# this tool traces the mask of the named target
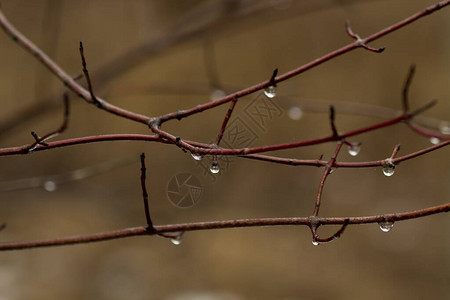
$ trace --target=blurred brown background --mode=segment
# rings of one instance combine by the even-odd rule
[[[141,237],[84,245],[0,253],[0,299],[381,299],[449,299],[450,240],[448,215],[441,215],[398,223],[389,233],[383,233],[376,225],[350,226],[339,241],[316,247],[312,245],[310,231],[304,227],[250,228],[186,233],[179,247],[162,238]],[[82,39],[93,84],[97,94],[114,104],[142,114],[154,116],[206,102],[215,89],[235,90],[268,79],[275,67],[283,73],[350,42],[344,28],[345,19],[350,19],[354,32],[367,36],[436,2],[419,0],[377,1],[312,0],[289,1],[14,1],[2,0],[2,9],[11,22],[59,63],[70,75],[82,72],[77,43]],[[145,224],[139,178],[139,153],[146,152],[152,217],[155,224],[262,217],[307,216],[311,214],[322,169],[282,166],[235,158],[214,179],[187,154],[172,146],[139,142],[111,142],[70,147],[24,156],[0,157],[0,179],[3,183],[0,195],[0,222],[9,224],[0,234],[0,241],[41,239],[106,231]],[[450,121],[450,7],[371,44],[388,47],[382,55],[358,49],[279,85],[277,101],[280,110],[259,128],[246,113],[255,96],[240,99],[233,117],[242,119],[256,138],[252,146],[272,144],[329,135],[326,101],[336,102],[338,130],[343,132],[378,122],[380,118],[347,114],[342,104],[371,105],[399,110],[402,85],[410,65],[415,62],[418,70],[411,89],[412,107],[418,107],[435,98],[441,101],[424,115],[429,118]],[[321,216],[357,216],[416,210],[450,201],[448,148],[398,165],[394,177],[384,177],[380,169],[339,169],[328,178],[323,195]],[[31,130],[42,135],[59,126],[62,117],[61,96],[64,90],[60,82],[32,57],[1,32],[0,37],[0,128],[0,147],[7,147],[32,143]],[[363,144],[361,152],[356,158],[343,151],[338,159],[345,161],[363,161],[383,159],[389,156],[395,144],[402,143],[401,155],[430,146],[429,140],[415,134],[401,124],[350,139]],[[72,109],[68,130],[57,139],[109,133],[149,133],[144,126],[101,112],[72,95]],[[208,142],[215,138],[227,107],[223,107],[165,125],[166,130],[185,138]],[[173,176],[184,171],[199,178],[203,191],[200,201],[191,208],[179,209],[167,199],[167,184]],[[322,153],[328,158],[336,146],[329,144],[274,153],[281,156],[315,159]],[[42,187],[43,182],[91,166],[94,176],[58,184],[55,191],[49,192]],[[292,120],[288,113],[293,106],[304,109],[301,120]],[[320,228],[324,236],[335,228]],[[29,107],[36,116],[22,114]],[[113,170],[102,171],[104,164]]]

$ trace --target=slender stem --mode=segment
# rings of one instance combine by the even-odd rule
[[[222,125],[218,135],[215,142],[215,145],[219,145],[222,138],[228,122],[231,117],[233,111],[235,106],[238,99],[236,98],[234,98],[231,103],[229,108],[222,123]]]
[[[153,231],[154,229],[152,221],[150,215],[148,199],[148,194],[146,188],[146,172],[145,159],[145,155],[143,152],[140,157],[141,161],[141,187],[143,196],[144,204],[144,209],[147,223],[147,227],[149,231]]]
[[[314,208],[313,215],[315,217],[317,217],[319,212],[321,202],[321,198],[324,185],[327,178],[335,164],[337,157],[342,147],[343,143],[339,142],[333,155],[329,162],[326,165],[322,178],[320,182],[318,191]]]
[[[154,225],[155,232],[149,234],[159,235],[167,233],[219,229],[249,227],[276,226],[299,225],[310,226],[310,217],[288,217],[284,218],[237,219],[237,220],[214,221],[164,225]],[[0,243],[0,251],[25,249],[56,246],[60,246],[89,243],[143,235],[148,235],[147,227],[142,226],[106,232],[76,236],[53,239],[30,241],[16,242],[8,242]],[[349,225],[356,224],[368,224],[382,222],[387,219],[393,222],[419,218],[450,211],[450,203],[446,203],[438,206],[431,207],[424,209],[400,213],[359,217],[317,217],[317,221],[318,225],[341,225],[347,222]]]

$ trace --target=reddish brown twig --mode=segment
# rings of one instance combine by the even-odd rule
[[[310,217],[287,217],[285,218],[275,218],[245,219],[218,221],[187,223],[182,224],[160,225],[154,225],[155,231],[153,234],[174,233],[192,231],[247,227],[279,226],[300,225],[311,226],[311,222]],[[53,239],[18,242],[8,242],[0,243],[0,251],[27,249],[45,247],[70,245],[104,241],[136,236],[148,235],[147,226],[141,226],[106,232]],[[419,218],[450,211],[450,203],[419,210],[400,213],[359,217],[317,217],[316,222],[317,226],[322,225],[340,225],[348,223],[348,225],[361,224],[367,224],[383,222],[387,219],[393,222]]]
[[[336,149],[333,155],[326,165],[325,168],[324,173],[320,182],[313,213],[313,215],[315,218],[318,214],[320,208],[322,192],[326,179],[331,172],[333,167],[335,167],[335,163],[338,155],[342,147],[342,143],[338,142]]]
[[[65,93],[63,98],[64,106],[64,110],[63,121],[61,125],[58,129],[54,131],[49,133],[42,137],[39,137],[33,130],[31,133],[35,140],[35,142],[27,147],[26,151],[31,152],[35,150],[39,145],[43,146],[47,146],[49,145],[45,142],[48,140],[56,136],[57,136],[66,130],[69,118],[69,99],[67,93]]]
[[[349,218],[346,218],[338,231],[337,231],[332,235],[326,238],[320,238],[318,234],[317,235],[317,230],[320,225],[318,222],[317,217],[310,217],[310,228],[312,233],[313,239],[313,245],[317,245],[321,243],[327,243],[332,241],[340,237],[343,233],[349,223]]]
[[[378,48],[374,48],[367,45],[365,40],[361,39],[360,36],[354,33],[353,32],[350,26],[350,22],[348,19],[346,22],[346,30],[350,37],[354,38],[359,45],[359,46],[364,48],[365,49],[376,53],[380,53],[384,51],[385,49],[385,47]]]

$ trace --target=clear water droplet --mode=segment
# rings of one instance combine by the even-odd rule
[[[329,172],[329,174],[331,174],[336,171],[336,168],[334,167],[332,167]]]
[[[270,98],[270,99],[275,97],[277,92],[277,90],[276,86],[272,85],[270,86],[269,86],[264,89],[264,93],[266,97]]]
[[[194,160],[198,161],[202,160],[203,156],[198,154],[192,153],[191,152],[191,156],[192,156]]]
[[[380,228],[383,232],[388,232],[393,228],[394,224],[394,222],[384,221],[385,222],[380,222],[378,223]]]
[[[431,143],[435,145],[440,143],[440,140],[436,137],[431,137],[430,140]]]
[[[301,108],[296,106],[294,106],[289,109],[288,114],[289,118],[293,120],[300,120],[303,116],[303,112]]]
[[[348,146],[348,153],[352,156],[357,156],[359,153],[361,149],[361,147],[359,143],[355,144],[352,144]]]
[[[393,175],[395,171],[395,163],[394,165],[390,160],[386,161],[383,167],[383,173],[384,175],[389,177]]]
[[[56,190],[57,186],[55,182],[49,180],[44,183],[44,189],[49,192],[52,192]]]
[[[214,174],[216,174],[220,172],[220,168],[217,162],[213,162],[210,167],[210,172]]]
[[[320,243],[314,239],[312,239],[312,243],[314,246],[318,246]]]
[[[226,96],[227,95],[226,92],[220,89],[216,89],[212,91],[210,95],[210,98],[212,101],[220,99]]]
[[[450,122],[445,121],[441,121],[443,122],[440,122],[439,129],[441,133],[446,135],[450,135]]]
[[[179,236],[172,238],[171,237],[171,242],[175,245],[180,245],[182,241],[182,237],[180,234]]]

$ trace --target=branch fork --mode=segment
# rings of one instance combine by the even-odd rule
[[[358,35],[353,32],[350,25],[350,21],[348,20],[346,20],[346,31],[350,37],[351,37],[357,41],[358,46],[370,51],[377,53],[380,53],[384,51],[385,49],[385,47],[375,48],[371,47],[366,44],[366,40],[363,39]]]

